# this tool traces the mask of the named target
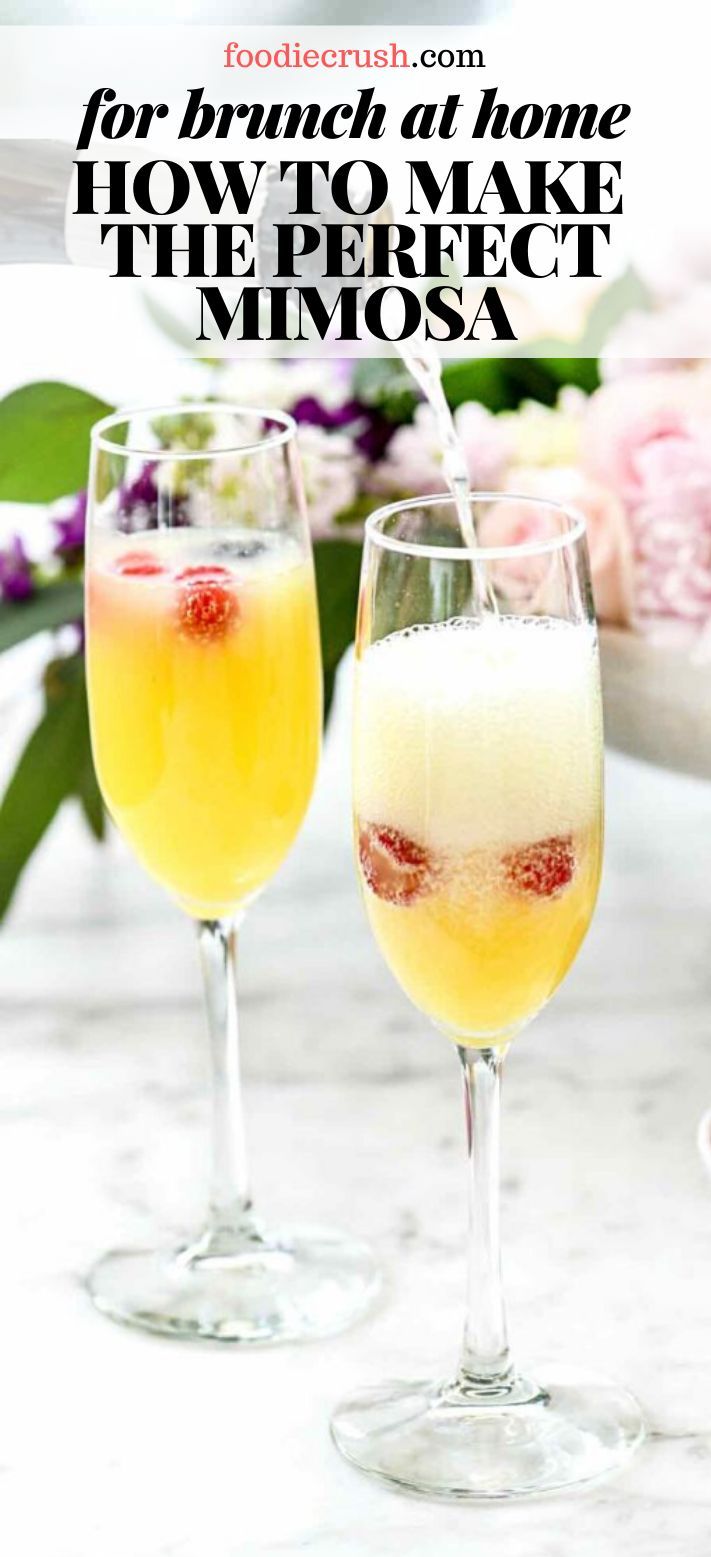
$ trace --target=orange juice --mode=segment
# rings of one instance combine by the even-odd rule
[[[296,836],[311,794],[320,750],[321,682],[318,621],[313,570],[293,540],[276,535],[220,536],[220,543],[198,530],[175,529],[132,536],[95,535],[87,595],[88,679],[93,749],[100,785],[111,815],[145,868],[196,918],[217,918],[234,912],[275,873]]]

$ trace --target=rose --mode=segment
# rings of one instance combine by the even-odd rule
[[[508,475],[507,490],[520,496],[553,500],[578,511],[585,520],[596,611],[600,620],[611,624],[626,625],[631,621],[632,587],[630,541],[622,505],[608,489],[586,477],[574,466],[542,470],[517,466]],[[552,538],[551,514],[544,502],[516,502],[513,495],[510,502],[492,504],[479,523],[479,539],[486,546],[518,545]],[[532,563],[522,557],[518,563],[512,558],[507,564],[508,589],[516,575],[522,587],[532,577]]]
[[[581,454],[583,467],[594,477],[613,489],[626,504],[633,504],[645,494],[644,451],[653,443],[669,437],[695,443],[700,433],[707,441],[711,418],[711,376],[706,372],[673,371],[624,378],[605,384],[588,401],[582,429]]]
[[[658,374],[647,378],[622,380],[604,386],[591,400],[584,433],[585,458],[589,469],[606,472],[624,502],[631,537],[635,620],[648,629],[661,619],[684,620],[702,630],[711,616],[711,381],[706,371]]]
[[[635,609],[641,624],[651,625],[665,618],[683,620],[703,630],[711,621],[711,451],[699,428],[698,437],[670,437],[648,444],[638,457],[641,490],[630,517],[635,561]]]

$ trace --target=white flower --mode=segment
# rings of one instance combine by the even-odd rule
[[[359,479],[362,461],[351,439],[343,432],[327,432],[322,428],[308,424],[300,424],[298,431],[298,443],[306,502],[311,530],[316,539],[333,533],[333,523],[356,499],[359,488]]]
[[[221,398],[236,404],[251,405],[272,409],[288,409],[303,397],[313,395],[328,407],[338,405],[343,398],[343,381],[339,361],[335,363],[327,359],[305,358],[295,360],[261,359],[227,359],[219,368],[218,392]]]
[[[397,429],[390,442],[385,457],[376,468],[372,484],[377,491],[418,495],[441,491],[446,485],[443,469],[443,446],[434,415],[429,405],[419,404],[413,422]],[[462,446],[471,486],[485,489],[498,488],[513,450],[513,439],[502,419],[495,417],[479,403],[466,402],[454,414],[454,424]]]
[[[582,416],[587,404],[587,396],[575,386],[568,386],[560,393],[556,406],[549,407],[534,401],[525,401],[517,411],[503,413],[499,419],[509,428],[514,445],[514,458],[516,463],[528,467],[568,466],[576,463],[579,453]]]

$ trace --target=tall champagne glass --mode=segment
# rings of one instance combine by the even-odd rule
[[[598,890],[602,837],[602,728],[598,660],[584,524],[555,505],[506,496],[470,495],[478,547],[466,549],[451,497],[425,498],[383,509],[367,521],[360,599],[355,692],[355,836],[359,873],[369,922],[387,963],[409,998],[456,1047],[463,1077],[468,1156],[470,1237],[468,1310],[458,1369],[445,1382],[388,1383],[346,1399],[333,1416],[332,1433],[344,1457],[375,1476],[418,1493],[464,1499],[534,1493],[594,1479],[622,1464],[644,1433],[639,1410],[626,1391],[574,1368],[522,1374],[509,1354],[500,1275],[498,1161],[500,1076],[506,1052],[563,979],[586,933]],[[473,589],[474,573],[485,576],[486,591]]]
[[[254,1213],[247,1174],[240,1094],[236,992],[236,929],[244,913],[279,867],[298,833],[312,790],[319,756],[322,697],[318,623],[313,564],[292,420],[285,414],[203,403],[115,414],[97,424],[92,435],[87,570],[87,658],[92,744],[100,785],[109,813],[138,859],[195,923],[205,989],[213,1074],[212,1178],[206,1227],[180,1249],[111,1252],[95,1266],[88,1283],[96,1306],[113,1318],[161,1332],[247,1342],[300,1338],[339,1330],[359,1312],[374,1290],[377,1276],[367,1248],[333,1233],[315,1230],[268,1231]]]

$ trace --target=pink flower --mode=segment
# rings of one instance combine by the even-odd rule
[[[413,423],[397,429],[390,441],[385,458],[375,467],[372,484],[375,491],[415,496],[440,492],[447,486],[443,470],[443,448],[432,411],[427,404],[417,406]],[[460,406],[454,414],[455,427],[462,444],[471,486],[482,490],[498,489],[514,447],[514,433],[505,423],[476,402],[469,402]]]
[[[597,474],[605,474],[624,502],[631,539],[633,566],[634,618],[647,629],[666,619],[682,620],[701,630],[711,617],[711,381],[705,372],[676,372],[614,382],[599,390],[590,402],[583,442],[589,467]]]
[[[667,438],[696,439],[702,423],[711,428],[711,379],[706,373],[671,371],[624,378],[605,384],[589,400],[582,431],[582,463],[592,475],[617,492],[625,503],[633,503],[644,495],[644,451],[653,442]]]
[[[684,620],[702,630],[711,619],[711,426],[703,438],[694,441],[674,436],[650,445],[639,458],[643,490],[630,515],[635,565],[635,610],[640,623],[651,626],[660,619],[670,618]]]
[[[513,455],[514,439],[510,427],[477,402],[465,402],[454,412],[454,419],[457,435],[461,442],[465,455],[471,487],[481,490],[498,490],[503,481],[506,469]]]
[[[630,622],[632,605],[630,544],[623,507],[613,493],[600,484],[592,481],[575,468],[568,466],[544,469],[520,467],[510,473],[507,485],[512,493],[554,501],[577,510],[585,520],[596,611],[600,620],[612,624],[626,625]],[[479,526],[480,538],[485,545],[512,545],[548,538],[552,535],[550,513],[544,503],[517,503],[513,495],[510,502],[493,505]],[[532,562],[523,558],[506,563],[510,583],[512,570],[527,580],[531,576]]]

